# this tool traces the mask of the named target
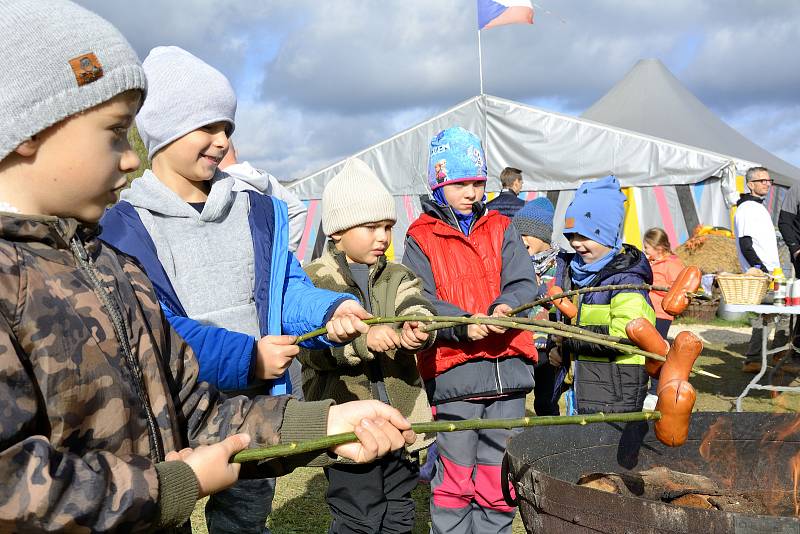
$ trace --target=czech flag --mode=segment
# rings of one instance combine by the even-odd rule
[[[478,14],[478,30],[508,24],[533,24],[534,10],[530,0],[477,0]]]

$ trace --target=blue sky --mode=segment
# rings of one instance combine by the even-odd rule
[[[154,45],[179,45],[210,63],[229,76],[239,96],[235,142],[241,156],[285,179],[298,178],[402,130],[479,92],[476,37],[476,9],[473,0],[388,0],[278,1],[186,0],[123,2],[78,0],[119,26],[143,59]],[[577,116],[598,99],[641,58],[658,57],[701,100],[746,137],[800,167],[800,75],[800,2],[789,0],[674,0],[667,2],[624,0],[539,0],[534,26],[504,26],[482,32],[485,92]]]

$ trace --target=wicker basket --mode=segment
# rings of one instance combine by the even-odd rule
[[[770,280],[769,276],[764,276],[740,274],[721,274],[715,277],[726,303],[733,304],[761,304],[766,294]]]

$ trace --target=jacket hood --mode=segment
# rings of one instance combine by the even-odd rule
[[[74,219],[68,219],[49,216],[25,215],[10,213],[0,213],[0,238],[13,242],[30,242],[39,243],[55,249],[67,249],[72,238],[76,236],[84,242],[89,241],[98,234],[99,225],[95,224],[88,225]]]
[[[623,244],[622,249],[606,267],[601,270],[594,285],[598,285],[603,280],[611,276],[622,272],[639,274],[647,284],[651,284],[653,280],[652,270],[645,254],[637,248],[628,244]]]
[[[738,206],[748,201],[753,201],[763,205],[764,197],[755,196],[749,193],[742,193],[736,205]]]
[[[452,208],[439,205],[438,203],[428,198],[421,198],[421,206],[424,213],[430,216],[440,220],[459,230],[459,225]],[[487,211],[485,204],[481,202],[477,202],[472,205],[475,210],[475,205],[479,205],[479,209],[476,212],[472,224],[474,226],[478,219],[485,215]]]
[[[595,287],[602,285],[604,280],[618,273],[631,273],[640,275],[646,284],[652,284],[653,278],[652,270],[649,262],[645,254],[637,248],[629,244],[623,244],[620,251],[597,275],[595,279],[590,285]],[[561,277],[564,270],[569,271],[569,265],[575,253],[563,253],[558,256],[559,265],[560,264],[558,277]]]
[[[120,198],[137,208],[143,208],[155,214],[171,217],[193,218],[206,222],[214,221],[224,218],[233,203],[236,193],[232,190],[235,180],[228,174],[218,170],[211,181],[211,189],[202,212],[198,213],[195,209],[160,181],[152,171],[148,169],[141,177],[132,181],[131,187],[123,191]]]

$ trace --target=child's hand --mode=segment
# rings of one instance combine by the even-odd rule
[[[359,335],[368,333],[369,326],[362,321],[373,316],[368,312],[356,301],[352,299],[348,299],[341,303],[336,309],[330,320],[326,325],[328,331],[327,338],[334,343],[345,343],[350,341]]]
[[[508,318],[508,314],[513,310],[508,304],[501,303],[496,306],[492,314],[492,317]],[[508,328],[499,326],[491,325],[487,325],[489,331],[493,333],[501,334],[506,332]]]
[[[416,435],[411,429],[410,423],[394,408],[380,401],[374,400],[348,402],[331,406],[328,413],[327,435],[354,431],[360,441],[332,447],[331,451],[339,456],[361,463],[367,463],[392,451],[413,443],[416,439]]]
[[[254,375],[258,378],[271,380],[279,377],[283,375],[299,352],[299,346],[294,344],[297,337],[288,335],[272,336],[268,335],[261,338],[257,343],[257,351],[255,361],[256,366]]]
[[[236,453],[246,448],[249,444],[251,439],[248,434],[237,434],[228,437],[224,440],[213,445],[201,446],[184,454],[185,449],[178,453],[169,453],[174,455],[185,456],[182,460],[191,467],[198,481],[200,498],[225,489],[235,483],[238,478],[241,464],[230,463],[230,458]]]
[[[165,461],[185,461],[188,456],[193,452],[193,449],[188,447],[178,451],[171,451],[167,453],[165,457]]]
[[[560,346],[553,346],[548,353],[548,360],[551,366],[558,368],[562,366],[563,360],[561,352]]]
[[[475,341],[485,338],[489,335],[489,330],[487,325],[471,324],[467,326],[467,335],[470,340]],[[472,316],[474,318],[483,317],[487,317],[487,315],[481,313],[477,313]]]
[[[366,339],[367,347],[374,352],[385,352],[401,347],[401,338],[392,326],[386,325],[376,325],[369,328]]]
[[[428,332],[424,332],[419,328],[420,324],[418,321],[408,321],[403,324],[400,339],[401,346],[408,351],[416,351],[428,340],[430,335]]]

